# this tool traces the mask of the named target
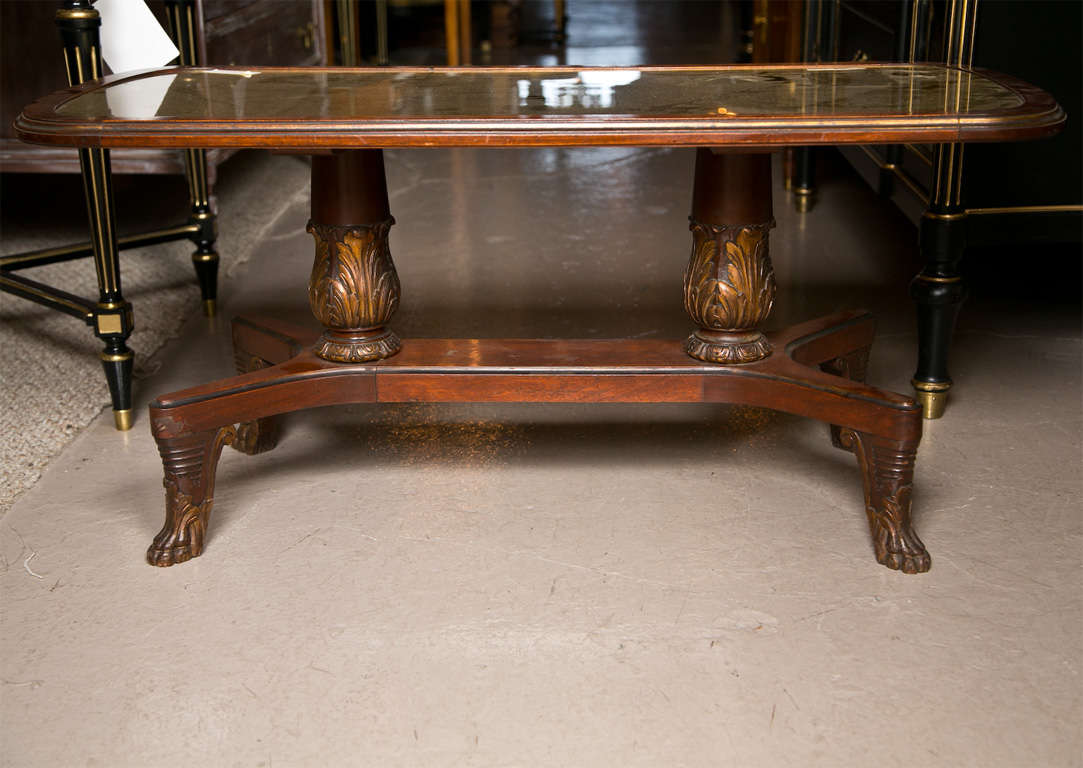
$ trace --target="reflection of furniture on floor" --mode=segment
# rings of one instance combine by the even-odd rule
[[[941,416],[952,382],[948,369],[948,356],[956,317],[967,292],[960,263],[967,249],[1043,247],[1048,254],[1050,244],[1074,244],[1076,253],[1083,234],[1083,126],[1071,120],[1063,134],[1048,142],[995,146],[948,144],[929,146],[899,144],[840,147],[842,154],[879,194],[892,200],[920,229],[920,248],[926,264],[910,286],[918,308],[919,352],[913,383],[928,419]],[[815,0],[807,6],[806,61],[935,61],[1014,72],[1050,91],[1072,116],[1083,112],[1083,60],[1077,34],[1083,22],[1083,5],[1052,0],[1017,3],[979,3],[975,0],[863,2]],[[792,185],[799,208],[806,209],[813,196],[813,150],[799,151]]]
[[[193,265],[200,284],[204,311],[211,316],[215,309],[218,256],[214,249],[216,226],[211,194],[216,166],[236,149],[151,150],[35,147],[10,138],[11,117],[43,91],[52,90],[63,82],[59,69],[62,60],[69,84],[80,84],[103,76],[99,40],[100,17],[87,0],[68,0],[59,6],[43,3],[0,3],[4,23],[3,74],[4,139],[0,139],[0,169],[6,172],[82,172],[92,241],[0,257],[0,289],[86,321],[105,345],[101,357],[109,387],[117,429],[131,426],[131,381],[133,354],[125,343],[134,326],[133,307],[123,297],[117,251],[185,239],[194,242]],[[166,0],[160,10],[180,53],[180,64],[250,60],[255,63],[322,64],[317,27],[323,7],[315,0],[307,4],[290,3],[274,9],[265,3],[212,0]],[[191,207],[186,221],[170,227],[118,238],[111,192],[111,173],[184,173],[188,180]],[[22,271],[33,267],[92,256],[99,282],[98,301],[91,301],[23,276]],[[61,32],[63,60],[50,45],[43,45],[37,32],[53,27],[53,19]],[[285,36],[271,31],[296,22]]]
[[[151,426],[165,466],[166,523],[147,553],[153,565],[171,565],[201,554],[212,499],[215,468],[224,444],[252,453],[272,447],[276,414],[319,406],[358,402],[712,402],[767,407],[831,423],[834,444],[855,453],[864,478],[866,510],[878,562],[912,574],[929,569],[930,558],[910,525],[910,499],[922,414],[913,400],[863,384],[873,324],[865,312],[845,312],[767,336],[760,329],[772,309],[776,283],[767,248],[772,218],[770,149],[819,142],[1006,140],[1051,135],[1064,123],[1064,113],[1043,93],[1015,80],[940,67],[769,68],[650,68],[588,73],[577,68],[303,70],[260,70],[237,92],[235,73],[194,69],[169,82],[167,120],[102,120],[109,110],[100,90],[55,94],[29,107],[16,123],[22,138],[43,143],[275,147],[313,152],[311,232],[317,248],[307,297],[323,330],[318,337],[243,318],[233,324],[238,377],[162,396],[151,407]],[[697,329],[685,340],[402,340],[387,326],[399,302],[400,286],[389,248],[390,212],[381,147],[666,145],[698,147],[691,210],[692,250],[684,280],[684,305]],[[130,81],[130,87],[154,88],[163,75]],[[963,93],[973,95],[975,109],[955,105]],[[552,98],[533,98],[548,81]],[[824,102],[821,116],[805,105]]]

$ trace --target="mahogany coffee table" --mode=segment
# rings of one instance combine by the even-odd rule
[[[864,479],[865,507],[878,563],[909,573],[928,571],[930,558],[911,525],[911,486],[923,415],[913,399],[864,384],[874,319],[865,311],[843,312],[768,336],[759,330],[771,311],[776,285],[768,250],[772,218],[770,149],[793,145],[1002,141],[1043,137],[1059,131],[1065,115],[1046,93],[1004,75],[932,65],[862,65],[588,69],[566,68],[225,68],[172,68],[104,79],[53,94],[28,107],[16,121],[18,135],[29,142],[82,147],[262,147],[312,153],[311,223],[316,256],[309,284],[309,304],[324,330],[318,337],[266,321],[235,319],[233,337],[239,376],[158,397],[150,406],[151,427],[165,465],[166,521],[146,555],[153,565],[170,566],[201,554],[212,504],[215,468],[224,444],[255,454],[275,445],[275,415],[318,406],[366,402],[703,402],[747,404],[802,415],[829,423],[834,444],[855,454]],[[684,307],[696,329],[682,340],[400,339],[389,326],[401,289],[387,244],[391,218],[384,174],[382,147],[663,145],[697,147],[691,210],[692,252],[684,277]]]

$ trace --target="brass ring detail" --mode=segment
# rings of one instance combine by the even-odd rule
[[[124,362],[133,358],[133,353],[129,351],[125,353],[108,353],[104,352],[100,354],[100,358],[105,362]]]
[[[921,392],[934,393],[946,392],[952,388],[952,382],[923,382],[911,379],[911,384],[913,388]]]
[[[948,214],[936,213],[929,211],[924,211],[921,217],[934,220],[952,221],[966,218],[968,214],[967,212]]]
[[[919,274],[916,278],[925,282],[940,283],[952,283],[961,281],[962,278],[958,276],[952,277],[946,277],[930,276]]]
[[[99,12],[93,8],[87,9],[67,9],[61,8],[56,13],[56,19],[61,20],[96,19],[100,18]]]

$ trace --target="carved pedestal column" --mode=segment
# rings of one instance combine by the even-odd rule
[[[357,363],[389,357],[399,351],[401,344],[397,336],[386,326],[398,305],[401,286],[389,251],[388,233],[395,220],[390,215],[381,150],[348,150],[312,157],[312,217],[306,230],[315,237],[316,253],[309,284],[309,299],[313,314],[326,328],[314,350],[322,358],[338,362]]]
[[[725,154],[699,148],[697,155],[690,229],[693,234],[693,248],[684,279],[684,302],[686,310],[699,327],[685,342],[685,351],[694,358],[708,362],[731,364],[756,362],[771,354],[771,347],[759,327],[771,310],[776,288],[774,276],[768,253],[768,232],[773,225],[771,191],[771,158],[769,154]]]

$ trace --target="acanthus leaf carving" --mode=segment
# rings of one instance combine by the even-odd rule
[[[311,307],[318,320],[330,329],[366,329],[386,325],[399,305],[400,284],[390,253],[388,234],[395,219],[389,218],[376,224],[361,226],[340,226],[309,223],[307,231],[314,235],[316,246],[315,258],[309,285],[309,295]]]
[[[752,329],[765,320],[772,308],[776,290],[776,283],[768,252],[768,232],[773,223],[735,226],[707,225],[692,220],[690,228],[693,233],[693,248],[685,278],[685,308],[697,324],[706,329],[721,331],[735,331]]]

